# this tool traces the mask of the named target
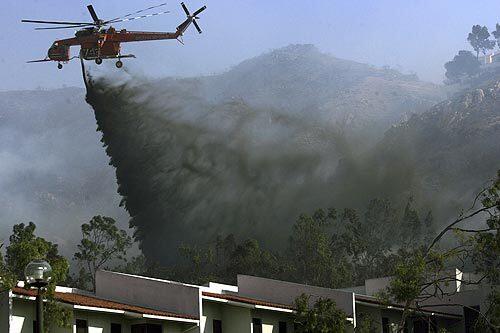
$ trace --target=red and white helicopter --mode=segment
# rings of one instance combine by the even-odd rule
[[[188,18],[178,26],[175,32],[154,32],[117,30],[111,26],[111,24],[139,19],[169,13],[169,11],[165,11],[137,16],[131,16],[156,8],[167,5],[163,3],[142,10],[109,20],[103,20],[98,17],[92,5],[86,6],[94,22],[87,22],[47,21],[39,20],[23,20],[20,22],[58,25],[54,27],[45,27],[37,28],[34,30],[60,29],[77,28],[75,37],[65,39],[55,40],[49,50],[45,59],[30,61],[28,62],[41,62],[54,61],[58,63],[58,68],[62,70],[62,63],[66,63],[75,58],[80,58],[86,60],[94,60],[96,64],[101,64],[104,59],[117,59],[115,66],[119,68],[123,67],[122,58],[136,57],[133,54],[121,55],[121,43],[157,40],[176,39],[183,43],[180,39],[188,27],[193,24],[200,34],[202,31],[196,21],[200,13],[206,9],[205,5],[191,14],[185,4],[181,3],[182,7]],[[70,57],[70,46],[80,46],[79,56]]]

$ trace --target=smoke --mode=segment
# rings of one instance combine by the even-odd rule
[[[178,245],[209,242],[217,235],[232,233],[240,237],[254,237],[269,247],[280,247],[288,237],[290,228],[301,213],[309,213],[320,207],[363,208],[371,198],[390,199],[397,207],[413,196],[421,209],[432,209],[442,224],[470,199],[471,182],[480,185],[476,178],[469,182],[468,192],[461,192],[465,187],[447,189],[446,185],[453,181],[441,182],[446,172],[433,175],[427,164],[421,165],[422,157],[432,142],[416,148],[411,144],[391,144],[390,139],[359,144],[363,133],[347,134],[332,122],[326,122],[321,108],[312,108],[300,113],[288,112],[284,109],[251,105],[241,98],[209,99],[201,92],[199,80],[147,81],[133,76],[129,79],[111,78],[95,78],[87,91],[87,101],[94,109],[97,122],[111,164],[115,167],[119,192],[143,251],[148,258],[165,262],[176,260]],[[444,148],[435,143],[434,157],[437,161],[444,156],[446,163],[453,163],[453,153],[443,155]],[[433,176],[438,182],[435,189],[426,184]],[[495,163],[488,163],[488,169],[494,174]],[[452,178],[465,177],[462,169]],[[458,147],[464,145],[456,139]]]
[[[0,93],[0,206],[0,240],[7,241],[15,223],[34,221],[37,226],[36,234],[58,244],[63,253],[70,257],[74,250],[74,244],[79,241],[81,224],[89,221],[91,217],[97,214],[112,216],[124,227],[127,221],[126,212],[118,207],[120,198],[116,191],[116,184],[113,167],[107,166],[108,160],[99,143],[100,134],[95,132],[95,123],[91,108],[83,102],[85,94],[84,89],[72,88],[65,88],[56,90],[16,91]]]
[[[288,236],[288,229],[299,214],[331,203],[330,192],[340,149],[336,131],[318,121],[312,113],[308,119],[299,119],[277,110],[255,109],[239,99],[217,104],[211,104],[194,93],[191,87],[165,85],[149,82],[130,81],[114,84],[104,79],[97,79],[87,93],[87,102],[93,106],[99,128],[103,133],[103,141],[112,164],[117,170],[118,190],[131,217],[130,225],[136,229],[136,237],[141,241],[144,252],[155,257],[167,250],[174,251],[182,242],[203,242],[218,234],[230,232],[241,236],[258,238],[268,245],[279,246]]]

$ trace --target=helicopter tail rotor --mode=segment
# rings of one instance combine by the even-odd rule
[[[184,2],[181,2],[181,6],[183,9],[187,17],[186,21],[185,21],[180,25],[177,28],[178,34],[182,35],[189,25],[192,23],[200,35],[202,31],[196,20],[200,19],[197,15],[204,11],[207,7],[205,6],[202,7],[197,10],[191,14],[188,9]]]

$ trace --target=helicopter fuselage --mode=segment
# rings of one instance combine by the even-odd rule
[[[70,47],[80,45],[80,57],[86,60],[120,58],[121,43],[153,40],[176,39],[180,37],[184,29],[180,30],[186,22],[184,22],[175,33],[167,32],[139,32],[123,30],[117,31],[112,27],[105,30],[92,29],[94,30],[86,29],[80,30],[76,32],[75,37],[71,38],[58,40],[54,42],[48,51],[48,59],[59,62],[66,62],[71,59],[70,52]]]

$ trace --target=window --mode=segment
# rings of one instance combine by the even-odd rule
[[[475,333],[475,326],[477,321],[479,317],[479,313],[480,309],[479,305],[475,306],[469,307],[464,307],[464,311],[465,331],[467,333]]]
[[[222,324],[221,320],[218,320],[214,319],[213,322],[213,333],[222,333]]]
[[[382,332],[384,333],[388,333],[390,332],[389,328],[390,329],[389,319],[387,317],[383,317],[382,320]]]
[[[416,333],[429,333],[429,324],[426,318],[415,318],[413,322],[413,332]]]
[[[138,325],[132,325],[131,328],[131,332],[134,333],[147,333],[147,329],[145,324],[142,324]]]
[[[76,319],[76,333],[88,333],[88,327],[87,320]]]
[[[287,323],[285,322],[280,321],[279,324],[279,328],[278,333],[287,333]]]
[[[162,327],[161,325],[153,324],[147,324],[147,333],[162,333]]]
[[[136,325],[132,325],[131,328],[131,332],[134,333],[162,333],[162,327],[161,325],[153,324],[138,324]]]
[[[259,318],[254,318],[252,319],[253,333],[262,333],[262,320]]]
[[[121,324],[113,323],[111,323],[111,333],[121,333],[122,331]]]

